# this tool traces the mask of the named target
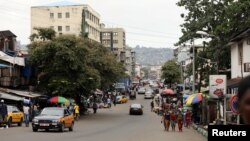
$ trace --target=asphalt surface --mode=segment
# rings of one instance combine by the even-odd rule
[[[83,116],[81,118],[75,125],[73,132],[70,132],[66,129],[64,133],[54,131],[48,132],[43,131],[37,132],[32,132],[31,127],[13,127],[8,129],[4,129],[0,130],[0,140],[3,141],[84,141],[148,141],[167,141],[165,140],[174,141],[207,141],[204,137],[193,130],[184,128],[184,132],[171,132],[173,131],[167,132],[163,130],[163,126],[160,122],[161,117],[158,116],[154,113],[150,112],[150,100],[144,100],[143,95],[139,95],[136,100],[131,100],[126,104],[118,104],[117,106],[110,109],[99,109],[96,114],[90,113],[89,115]],[[132,103],[141,103],[144,107],[144,115],[140,116],[129,116],[129,105]]]

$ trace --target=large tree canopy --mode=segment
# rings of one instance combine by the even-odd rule
[[[165,79],[165,83],[171,84],[170,85],[170,87],[172,83],[179,82],[180,80],[181,73],[180,71],[180,67],[176,62],[176,60],[170,60],[166,62],[162,67],[162,78]]]
[[[117,62],[115,57],[109,50],[98,43],[91,42],[85,39],[71,35],[62,35],[64,36],[56,37],[51,39],[45,38],[45,40],[41,41],[32,42],[30,45],[31,50],[30,55],[30,60],[31,64],[35,67],[40,75],[39,80],[40,82],[39,87],[45,90],[49,93],[56,95],[72,96],[75,94],[84,93],[88,93],[98,87],[109,85],[113,83],[123,76],[124,72],[124,68],[121,64]]]
[[[207,51],[206,57],[210,58],[214,61],[216,61],[217,56],[220,56],[219,63],[219,69],[223,69],[230,68],[230,56],[229,47],[226,47],[232,36],[248,27],[250,23],[250,1],[248,0],[188,0],[180,0],[177,4],[178,6],[183,7],[187,10],[187,14],[180,14],[184,18],[184,22],[181,26],[183,35],[181,36],[177,45],[184,43],[188,41],[196,38],[200,38],[202,36],[195,33],[198,31],[203,31],[209,33],[207,34],[215,35],[216,38],[212,38],[212,40],[208,45],[209,49]]]

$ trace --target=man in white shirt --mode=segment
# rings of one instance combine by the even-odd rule
[[[24,105],[23,108],[23,109],[25,120],[26,127],[29,127],[29,119],[30,111],[30,107],[28,105]]]

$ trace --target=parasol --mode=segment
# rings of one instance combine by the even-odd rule
[[[186,105],[196,104],[203,100],[203,98],[202,93],[197,93],[199,94],[194,94],[189,96],[186,100]]]
[[[57,96],[50,98],[48,101],[51,103],[58,103],[65,104],[69,104],[69,100],[61,96]]]

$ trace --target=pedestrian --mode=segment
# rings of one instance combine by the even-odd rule
[[[116,95],[114,95],[114,97],[113,102],[115,108],[116,105]]]
[[[111,108],[111,99],[108,97],[107,101],[108,107],[109,108]]]
[[[24,116],[25,123],[26,127],[29,127],[29,122],[30,112],[30,108],[28,104],[24,104],[23,108]]]
[[[178,128],[180,132],[182,132],[183,120],[183,116],[181,112],[182,111],[179,111],[177,116]]]
[[[4,102],[4,100],[1,100],[0,103],[0,123],[3,123],[1,124],[6,123],[7,123],[7,121],[8,111],[7,106]],[[5,128],[8,128],[8,124],[5,124]]]
[[[151,104],[151,112],[153,112],[154,108],[154,101],[152,99]]]
[[[97,110],[98,106],[96,102],[93,103],[93,109],[95,115],[97,112]]]
[[[169,131],[170,121],[170,115],[169,111],[165,111],[162,115],[163,115],[162,118],[162,122],[166,131]]]
[[[74,116],[76,121],[78,121],[79,117],[79,110],[80,112],[79,107],[77,104],[74,104]]]
[[[192,116],[190,111],[188,110],[187,109],[186,116],[186,124],[187,128],[189,128],[191,123],[191,116]]]
[[[237,108],[239,113],[241,116],[243,120],[244,124],[250,125],[250,76],[245,77],[239,84],[238,91],[237,99],[238,98],[237,102],[238,104]]]
[[[170,122],[172,129],[172,131],[175,131],[176,123],[176,115],[174,111],[172,111],[170,115]]]

